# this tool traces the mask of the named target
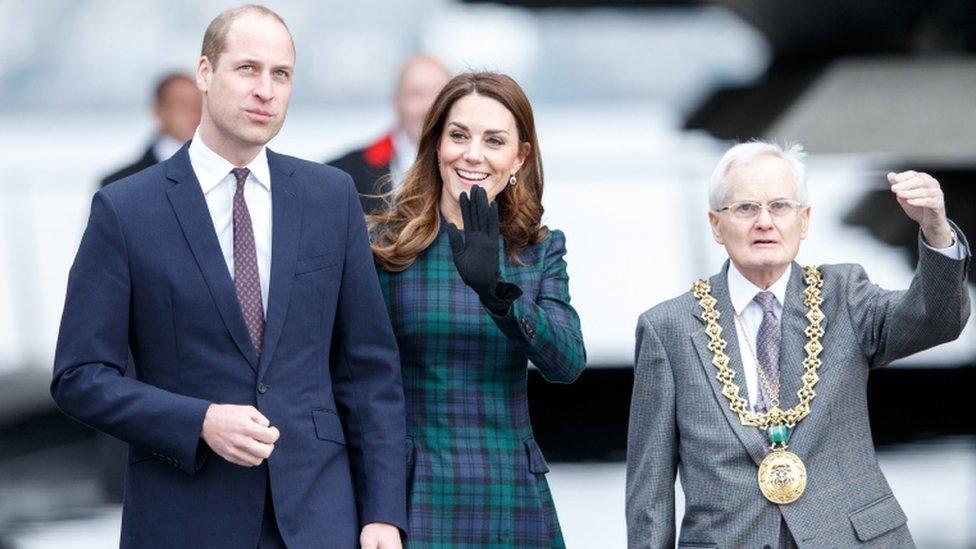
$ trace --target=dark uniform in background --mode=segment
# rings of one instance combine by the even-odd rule
[[[385,208],[386,201],[377,195],[385,194],[392,190],[392,183],[390,167],[394,154],[393,132],[391,132],[366,147],[354,150],[327,163],[350,174],[354,180],[364,211],[368,213]]]
[[[115,171],[100,181],[100,188],[134,174],[169,158],[187,141],[191,138],[200,120],[201,96],[195,81],[191,76],[181,73],[170,73],[161,77],[155,87],[153,109],[153,113],[158,122],[155,136],[139,159]]]
[[[327,163],[350,174],[354,180],[364,211],[370,213],[387,208],[387,201],[379,196],[389,193],[399,184],[416,157],[417,144],[427,112],[443,86],[450,78],[450,73],[439,61],[426,54],[419,54],[408,59],[403,65],[398,76],[394,99],[397,122],[394,128],[367,146],[353,150]]]

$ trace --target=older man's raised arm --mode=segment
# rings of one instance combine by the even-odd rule
[[[970,316],[970,303],[965,284],[971,253],[967,240],[958,227],[946,218],[944,198],[939,183],[929,175],[921,172],[906,171],[896,174],[891,172],[887,178],[892,192],[908,217],[919,224],[919,261],[910,287],[905,291],[886,291],[871,283],[861,267],[854,268],[848,277],[849,309],[853,323],[858,328],[862,346],[874,366],[882,366],[898,359],[957,338]]]

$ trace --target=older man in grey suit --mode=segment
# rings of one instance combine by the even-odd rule
[[[866,387],[869,369],[958,337],[971,310],[964,284],[971,251],[962,233],[947,219],[940,184],[927,174],[911,171],[887,175],[891,191],[907,215],[921,226],[920,261],[908,291],[886,291],[872,284],[860,265],[801,266],[793,262],[810,220],[801,150],[756,142],[736,145],[723,156],[712,177],[709,218],[715,240],[726,248],[730,259],[718,274],[694,284],[692,291],[654,307],[640,317],[637,330],[636,364],[628,446],[627,497],[628,540],[631,547],[674,547],[674,480],[679,470],[686,503],[678,547],[743,547],[767,549],[791,547],[914,547],[905,516],[877,464],[869,426]]]

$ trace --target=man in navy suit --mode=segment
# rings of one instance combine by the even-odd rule
[[[247,6],[222,12],[207,29],[195,79],[204,96],[201,123],[192,141],[168,160],[104,188],[94,196],[89,222],[70,274],[54,368],[52,395],[66,414],[129,443],[121,543],[122,547],[189,547],[398,548],[405,519],[405,419],[397,349],[378,284],[357,193],[349,176],[335,169],[278,154],[264,148],[282,127],[291,93],[295,54],[291,35],[278,15],[262,6]],[[134,358],[136,379],[123,377],[129,348]]]

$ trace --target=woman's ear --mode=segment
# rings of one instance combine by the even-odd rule
[[[521,169],[532,150],[532,145],[528,142],[522,142],[519,147],[519,151],[513,168],[512,175],[514,175]]]

